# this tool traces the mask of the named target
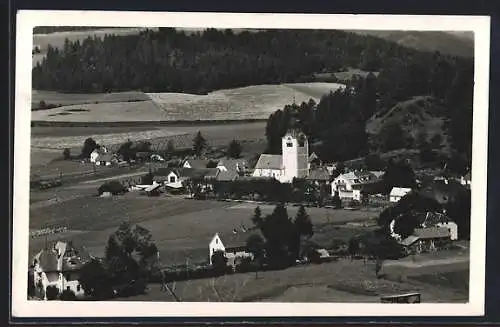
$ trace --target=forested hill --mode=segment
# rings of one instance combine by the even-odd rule
[[[33,34],[47,34],[61,32],[85,31],[89,31],[103,29],[108,29],[119,28],[117,27],[108,27],[88,26],[37,26],[33,28]]]
[[[236,33],[211,29],[201,32],[187,33],[170,28],[162,28],[157,31],[146,31],[137,35],[117,36],[107,36],[103,38],[89,38],[81,42],[67,42],[62,49],[48,48],[46,58],[33,69],[33,85],[34,89],[70,92],[102,92],[136,90],[148,92],[173,92],[204,93],[218,89],[231,88],[257,84],[308,81],[314,80],[313,73],[334,72],[346,67],[354,67],[369,71],[396,71],[403,67],[406,71],[394,73],[402,76],[408,72],[407,78],[425,79],[421,76],[422,69],[427,70],[436,63],[436,55],[419,52],[379,38],[340,31],[273,30],[256,32],[243,31]],[[445,56],[437,56],[452,66],[464,60]]]

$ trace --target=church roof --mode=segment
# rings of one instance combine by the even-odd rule
[[[281,155],[261,154],[257,163],[255,167],[255,169],[274,169],[276,170],[281,169],[282,165],[282,157]]]

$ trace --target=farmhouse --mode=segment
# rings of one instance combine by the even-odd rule
[[[237,263],[237,261],[242,259],[247,258],[253,259],[253,254],[250,253],[246,247],[246,241],[250,235],[257,233],[257,232],[248,233],[243,227],[241,230],[233,230],[233,234],[227,234],[221,235],[220,233],[216,233],[211,240],[209,244],[209,261],[212,265],[212,256],[215,252],[219,251],[223,252],[225,256],[228,260],[227,264],[234,267]],[[223,238],[225,243],[222,242]]]
[[[57,242],[52,249],[45,249],[40,251],[33,259],[34,278],[35,288],[40,295],[45,299],[47,287],[54,286],[58,289],[60,293],[67,289],[73,291],[78,298],[84,296],[84,291],[79,282],[79,271],[83,265],[92,259],[89,253],[82,247],[77,247],[68,242]]]
[[[325,167],[317,167],[310,170],[308,175],[306,178],[306,180],[314,182],[319,185],[320,184],[328,184],[330,181],[331,176],[327,168]]]
[[[360,200],[362,193],[376,193],[380,185],[383,172],[377,171],[354,171],[339,175],[331,182],[331,188],[332,196],[338,194],[341,199],[349,199]]]
[[[443,227],[432,227],[428,228],[418,228],[414,230],[413,234],[409,236],[399,243],[405,247],[407,252],[413,253],[417,253],[434,251],[438,250],[442,246],[448,244],[451,240],[451,236],[450,232],[447,228]]]
[[[255,167],[253,175],[255,177],[269,177],[274,178],[283,183],[290,183],[295,178],[304,178],[308,176],[309,169],[308,141],[306,136],[303,132],[293,129],[285,134],[282,138],[282,155],[261,154],[261,155]]]
[[[393,187],[391,191],[389,196],[390,198],[390,202],[391,202],[395,203],[400,201],[402,197],[404,197],[407,193],[411,192],[411,188],[405,188],[397,187]]]

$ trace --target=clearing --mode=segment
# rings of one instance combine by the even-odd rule
[[[67,104],[60,107],[32,112],[32,121],[65,122],[114,122],[125,121],[129,122],[144,121],[196,121],[265,119],[273,112],[293,102],[299,103],[313,99],[318,102],[321,96],[342,87],[340,83],[317,83],[303,83],[272,85],[257,85],[239,88],[214,91],[206,95],[198,95],[182,93],[150,93],[146,94],[152,101],[134,101],[134,99],[141,99],[137,93],[129,93],[123,97],[128,100],[119,99],[119,94],[114,96],[118,101],[112,101],[113,97],[104,98],[106,101],[99,101],[104,95],[98,95],[94,98],[84,96],[80,97],[73,95],[61,95],[61,102],[54,93],[49,100],[43,99],[44,93],[38,94],[34,100],[35,104],[42,100],[48,103],[57,104]],[[71,103],[71,96],[75,98],[75,103]]]

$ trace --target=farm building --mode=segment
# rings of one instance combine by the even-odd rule
[[[215,252],[219,251],[223,252],[228,260],[228,265],[233,266],[237,265],[237,261],[242,259],[247,258],[253,259],[253,255],[247,250],[246,245],[246,241],[250,235],[258,233],[257,231],[247,232],[243,225],[240,230],[233,230],[233,234],[227,234],[221,235],[220,233],[216,233],[211,240],[209,244],[209,261],[212,265],[212,256]],[[223,240],[224,238],[224,244],[222,240]]]
[[[380,187],[383,172],[375,171],[356,171],[343,174],[340,175],[333,180],[331,184],[331,188],[332,196],[337,193],[341,199],[350,199],[359,200],[363,192],[368,193],[376,193]]]
[[[79,271],[81,267],[92,259],[89,253],[82,247],[78,247],[68,242],[57,242],[52,249],[45,249],[40,251],[33,259],[34,278],[35,288],[40,296],[47,300],[46,291],[48,286],[54,286],[58,289],[60,293],[67,289],[73,291],[78,298],[84,296],[84,291],[79,282]]]
[[[330,181],[331,176],[326,167],[315,167],[317,168],[312,168],[309,172],[308,177],[307,175],[306,180],[314,182],[318,184],[328,184]]]
[[[451,241],[451,235],[449,229],[444,227],[431,227],[427,228],[418,228],[414,230],[413,234],[402,240],[399,244],[403,245],[408,253],[416,253],[436,251],[441,247],[447,244]]]
[[[112,154],[106,153],[103,154],[98,156],[95,160],[95,165],[98,166],[110,166],[114,163],[118,161],[116,159]]]
[[[393,187],[391,191],[389,196],[390,198],[390,202],[391,202],[395,203],[400,201],[402,197],[403,197],[410,192],[411,192],[411,188],[405,188],[397,187]]]

